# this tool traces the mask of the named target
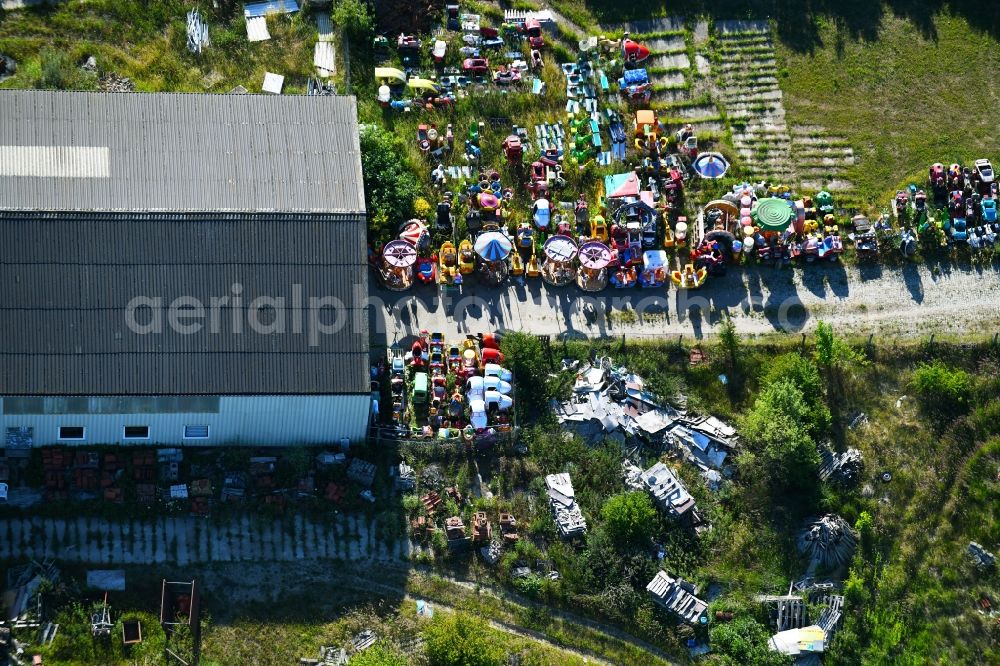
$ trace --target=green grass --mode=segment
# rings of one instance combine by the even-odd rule
[[[259,91],[266,70],[285,75],[285,93],[302,93],[312,69],[312,52],[317,32],[306,13],[268,17],[268,27],[273,39],[257,43],[247,42],[245,24],[240,6],[227,14],[190,0],[168,0],[152,4],[133,0],[71,0],[63,3],[4,13],[0,26],[0,52],[11,55],[19,62],[18,73],[0,85],[7,88],[30,88],[39,86],[44,48],[50,48],[66,53],[70,69],[90,55],[96,56],[98,69],[130,78],[140,91],[225,92],[241,84],[253,93]],[[186,49],[185,12],[199,6],[209,25],[211,44],[199,57]],[[73,87],[96,89],[95,78]]]
[[[832,134],[844,137],[855,150],[858,163],[847,170],[845,177],[856,185],[860,197],[872,201],[887,201],[896,188],[909,182],[925,183],[927,166],[936,161],[969,163],[978,157],[999,158],[997,109],[1000,104],[1000,89],[992,83],[1000,66],[1000,44],[993,35],[974,29],[966,19],[942,13],[933,18],[934,38],[926,37],[914,23],[885,13],[879,27],[877,41],[858,39],[829,20],[819,20],[819,45],[813,50],[797,51],[799,45],[776,42],[784,101],[790,123],[822,125]]]

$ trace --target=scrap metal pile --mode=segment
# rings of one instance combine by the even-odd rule
[[[624,367],[614,367],[610,358],[604,357],[578,367],[575,361],[564,361],[564,368],[577,370],[572,399],[562,403],[554,402],[553,407],[560,424],[590,442],[596,442],[605,438],[613,439],[630,448],[648,446],[654,449],[675,451],[702,470],[710,484],[718,480],[718,470],[724,470],[724,462],[738,442],[738,435],[731,426],[713,417],[693,415],[666,404],[647,390],[643,378]]]
[[[849,565],[857,542],[851,526],[841,517],[833,514],[829,514],[811,521],[800,531],[797,542],[799,552],[808,557],[810,561],[810,571],[819,566],[829,569]]]

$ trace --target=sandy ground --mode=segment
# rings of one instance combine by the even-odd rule
[[[553,288],[536,279],[499,288],[486,288],[470,280],[459,297],[443,299],[435,287],[419,285],[401,294],[374,287],[371,294],[370,325],[377,342],[391,344],[423,330],[440,331],[450,338],[492,330],[520,330],[560,337],[705,338],[714,335],[723,312],[729,314],[743,335],[794,334],[811,330],[820,319],[832,323],[839,332],[875,336],[884,339],[971,334],[980,337],[1000,331],[1000,272],[995,268],[933,268],[922,264],[896,268],[826,264],[796,269],[753,268],[710,279],[703,289],[686,292],[675,289],[607,290],[595,296],[586,294],[575,287]]]

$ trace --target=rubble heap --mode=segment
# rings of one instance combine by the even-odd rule
[[[586,522],[576,501],[571,479],[568,473],[546,475],[545,482],[550,506],[560,535],[564,538],[570,538],[585,535],[587,528]]]
[[[397,473],[395,483],[396,488],[401,491],[411,491],[415,489],[416,483],[416,479],[415,470],[404,462],[400,462],[397,468]]]
[[[821,518],[810,521],[799,534],[797,543],[799,552],[810,558],[810,569],[820,566],[831,568],[847,565],[851,560],[856,544],[856,538],[849,524],[841,517],[833,514],[829,514]]]
[[[655,602],[690,624],[696,624],[707,620],[705,613],[707,606],[706,602],[696,597],[697,589],[690,583],[680,578],[675,579],[661,569],[647,586],[647,590]]]
[[[850,448],[841,453],[834,453],[828,446],[818,446],[821,459],[821,464],[819,470],[819,475],[822,480],[845,487],[853,487],[860,482],[864,467],[862,455],[860,451],[854,448]]]
[[[988,551],[982,546],[976,542],[969,542],[968,551],[976,566],[981,569],[989,569],[995,567],[996,561],[996,556],[992,553]]]
[[[713,417],[692,415],[665,404],[645,389],[644,379],[623,367],[615,368],[608,357],[576,368],[577,374],[572,398],[565,402],[552,404],[559,422],[566,429],[593,443],[610,437],[625,445],[649,446],[657,450],[674,450],[704,472],[722,469],[725,459],[737,443],[737,433],[731,426]],[[571,370],[576,362],[564,362],[564,367]]]

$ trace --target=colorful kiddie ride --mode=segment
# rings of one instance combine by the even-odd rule
[[[491,72],[489,61],[484,58],[468,58],[463,60],[462,67],[463,72],[472,76],[488,76]]]
[[[537,50],[543,48],[545,42],[540,21],[536,18],[527,18],[521,27],[521,32],[527,37],[531,50]]]
[[[507,162],[512,165],[520,166],[522,163],[524,150],[523,149],[523,143],[520,137],[516,134],[510,134],[504,140],[502,144],[502,149]]]
[[[462,275],[469,275],[473,273],[475,269],[475,255],[473,243],[468,239],[464,239],[459,243],[458,250],[458,254],[459,270]]]
[[[481,260],[480,265],[480,277],[486,283],[492,285],[498,285],[505,281],[509,274],[509,266],[507,260],[511,253],[513,245],[506,233],[501,231],[485,231],[476,238],[474,246],[477,254]]]
[[[573,282],[576,277],[576,264],[575,260],[578,254],[578,246],[571,237],[563,235],[553,235],[548,238],[543,246],[543,253],[544,259],[541,269],[542,279],[551,286],[560,287],[565,286]]]
[[[857,214],[852,219],[852,225],[854,229],[854,243],[859,261],[872,261],[878,258],[879,247],[876,232],[868,217],[862,214]]]
[[[669,140],[661,132],[659,124],[654,111],[646,109],[637,110],[635,117],[635,130],[634,147],[641,154],[658,156],[666,153],[669,149]]]
[[[721,153],[709,152],[698,154],[692,163],[692,168],[697,175],[705,179],[715,179],[722,178],[728,171],[730,166],[728,161]]]
[[[701,287],[707,278],[707,269],[703,268],[696,269],[692,263],[687,263],[682,270],[675,270],[671,272],[671,280],[679,289],[693,289]]]
[[[591,240],[581,245],[579,249],[579,270],[577,276],[577,283],[580,289],[589,292],[597,292],[603,290],[609,282],[609,267],[612,262],[612,254],[610,248],[602,242],[595,240]]]
[[[551,212],[550,203],[547,199],[539,198],[534,201],[532,205],[532,219],[535,226],[542,232],[546,232],[549,228],[551,220]]]
[[[414,279],[414,266],[417,262],[417,252],[414,245],[405,240],[397,239],[388,243],[383,247],[379,272],[383,284],[388,288],[394,291],[403,291],[408,289],[412,286]]]
[[[652,91],[652,84],[649,79],[647,69],[628,69],[623,72],[623,76],[617,80],[620,92],[630,104],[636,105],[648,103],[651,97]]]
[[[616,289],[626,289],[635,287],[638,282],[637,270],[635,266],[617,264],[613,265],[609,268],[610,273],[609,283]]]
[[[418,66],[420,62],[420,52],[422,44],[421,40],[414,35],[400,34],[397,39],[397,49],[404,68],[413,68]]]
[[[521,72],[517,67],[500,65],[494,72],[493,77],[494,83],[499,86],[508,86],[520,83],[521,79]]]
[[[437,277],[437,266],[435,258],[432,254],[431,256],[422,256],[418,257],[415,269],[416,276],[421,283],[426,284],[435,284]]]
[[[638,280],[639,285],[644,288],[660,288],[667,284],[668,279],[667,254],[664,250],[649,250],[643,253],[643,263],[641,272],[639,273]]]
[[[435,40],[432,50],[432,56],[435,63],[439,64],[443,63],[447,49],[447,42],[440,40]]]
[[[458,262],[457,250],[454,244],[447,240],[441,247],[438,254],[438,277],[439,283],[442,287],[457,286],[461,284],[460,270]]]
[[[650,54],[649,48],[629,38],[627,33],[623,39],[621,45],[621,55],[624,66],[628,69],[633,69],[638,67],[649,58]]]

